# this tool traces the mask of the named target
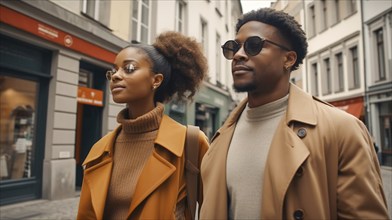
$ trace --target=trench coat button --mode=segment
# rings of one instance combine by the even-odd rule
[[[296,174],[294,174],[298,177],[301,177],[303,174],[303,168],[301,165],[296,172]]]
[[[302,210],[300,209],[298,210],[296,210],[293,215],[295,220],[302,220],[304,216],[304,214]]]
[[[297,132],[297,136],[301,138],[304,138],[307,134],[307,132],[305,128],[299,128],[299,130]]]

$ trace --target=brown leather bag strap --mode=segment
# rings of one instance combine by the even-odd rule
[[[199,169],[198,170],[199,144],[198,140],[199,132],[199,127],[191,125],[187,125],[187,131],[185,149],[185,155],[186,163],[185,167],[187,190],[187,201],[188,207],[191,213],[192,220],[194,220],[196,211],[198,185],[198,181]]]

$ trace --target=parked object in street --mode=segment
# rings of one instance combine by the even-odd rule
[[[110,88],[114,102],[128,104],[118,115],[117,119],[119,126],[95,144],[84,162],[84,176],[77,219],[191,219],[191,214],[187,202],[187,187],[185,175],[186,165],[184,150],[187,128],[164,114],[164,107],[163,103],[174,98],[191,100],[203,78],[207,69],[207,63],[197,42],[193,39],[176,32],[166,32],[159,35],[153,45],[133,44],[120,51],[115,59],[113,69],[108,71],[106,76],[110,82]],[[200,166],[201,160],[208,148],[208,141],[203,132],[198,131],[199,154],[197,166]],[[201,205],[202,199],[201,195],[198,200]]]
[[[232,62],[232,74],[235,89],[240,92],[247,92],[247,98],[235,108],[225,123],[217,132],[212,140],[211,145],[202,162],[201,173],[203,181],[204,197],[200,215],[202,219],[388,219],[388,212],[380,174],[380,169],[371,137],[364,124],[356,118],[306,93],[290,82],[290,73],[299,67],[307,53],[307,40],[304,32],[294,18],[284,12],[267,8],[264,8],[244,14],[237,22],[235,40],[228,40],[222,47],[223,55]]]

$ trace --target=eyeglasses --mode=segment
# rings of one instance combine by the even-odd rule
[[[138,70],[138,68],[134,66],[135,65],[128,63],[130,64],[127,64],[123,67],[121,67],[117,69],[113,68],[107,71],[106,74],[106,78],[110,81],[115,73],[117,73],[117,72],[120,68],[124,70],[122,71],[127,75],[133,73],[137,68]]]
[[[286,47],[281,45],[265,39],[258,36],[252,36],[248,38],[247,38],[243,44],[245,53],[249,56],[254,56],[258,54],[259,54],[262,49],[265,42],[267,42],[287,51],[291,50]],[[221,46],[224,57],[229,60],[232,60],[234,56],[238,51],[241,47],[243,45],[233,40],[228,40],[225,44]]]

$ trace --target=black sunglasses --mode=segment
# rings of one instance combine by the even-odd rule
[[[268,40],[262,38],[258,36],[252,36],[248,38],[247,38],[243,44],[245,53],[249,56],[254,56],[258,54],[259,54],[262,49],[265,42],[267,42],[287,51],[291,50],[286,47]],[[233,40],[228,40],[225,44],[221,46],[223,53],[224,57],[229,60],[233,59],[234,56],[236,52],[240,49],[242,45],[237,42]]]

